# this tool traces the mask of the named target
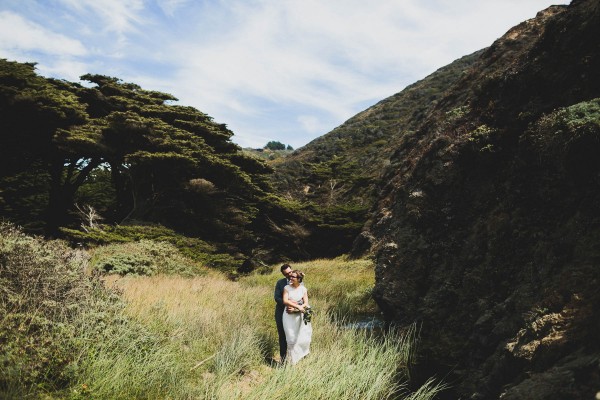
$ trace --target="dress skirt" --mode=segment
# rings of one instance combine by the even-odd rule
[[[292,365],[296,363],[310,352],[310,346],[312,334],[312,328],[311,323],[304,324],[302,316],[303,314],[299,312],[295,313],[287,313],[284,311],[282,319],[287,343],[287,356],[286,358]]]

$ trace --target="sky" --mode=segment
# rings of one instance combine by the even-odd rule
[[[559,0],[182,0],[0,0],[0,58],[25,62],[36,62],[39,75],[79,82],[79,76],[87,73],[107,75],[140,85],[144,89],[161,91],[179,98],[177,104],[194,107],[225,124],[234,132],[233,141],[243,147],[263,147],[268,141],[278,141],[297,149],[340,125],[351,117],[459,58],[490,45],[512,27],[535,16],[537,12],[553,4],[569,4]]]

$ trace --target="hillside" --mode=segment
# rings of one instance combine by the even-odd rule
[[[446,375],[456,388],[449,398],[558,399],[592,398],[600,386],[599,309],[600,227],[600,47],[600,10],[598,1],[575,1],[568,7],[552,7],[514,28],[483,52],[470,70],[439,101],[416,132],[400,138],[380,186],[374,214],[362,233],[377,256],[375,297],[390,321],[403,322],[421,321],[423,327],[422,370]]]
[[[414,376],[445,376],[452,386],[447,398],[560,399],[593,398],[600,386],[599,310],[600,226],[600,5],[598,1],[576,0],[569,6],[553,6],[513,28],[486,49],[459,60],[363,112],[326,135],[301,148],[276,168],[277,186],[282,192],[318,204],[367,204],[370,208],[361,234],[355,239],[353,251],[356,255],[372,253],[376,259],[376,285],[374,295],[388,321],[403,324],[418,321],[422,324],[421,366]]]
[[[374,189],[383,169],[388,165],[390,157],[400,138],[414,131],[434,107],[445,91],[455,83],[470,67],[477,59],[479,52],[462,58],[438,70],[429,76],[358,114],[330,132],[314,140],[274,165],[275,171],[273,182],[279,192],[302,201],[310,201],[320,205],[343,204],[348,203],[372,206],[375,199]]]
[[[352,251],[353,243],[369,217],[369,212],[374,206],[376,199],[376,187],[382,176],[382,172],[389,166],[389,159],[403,137],[412,135],[449,88],[463,75],[478,58],[479,51],[456,61],[394,95],[358,114],[331,132],[318,138],[284,158],[275,159],[269,164],[276,170],[270,180],[277,193],[284,198],[301,205],[299,213],[303,216],[295,225],[301,225],[306,233],[301,237],[302,247],[308,257],[332,257]]]

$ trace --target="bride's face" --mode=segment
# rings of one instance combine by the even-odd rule
[[[291,274],[289,275],[290,283],[293,285],[295,285],[299,283],[298,278],[299,277],[295,274]]]

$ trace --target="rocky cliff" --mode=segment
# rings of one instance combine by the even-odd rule
[[[592,399],[600,389],[600,1],[594,0],[575,0],[568,6],[553,6],[514,28],[482,52],[430,109],[416,128],[397,136],[385,175],[381,178],[373,213],[356,245],[357,253],[369,247],[376,256],[376,284],[374,295],[387,320],[402,324],[419,321],[422,328],[417,376],[435,374],[451,385],[447,398],[501,399]]]

